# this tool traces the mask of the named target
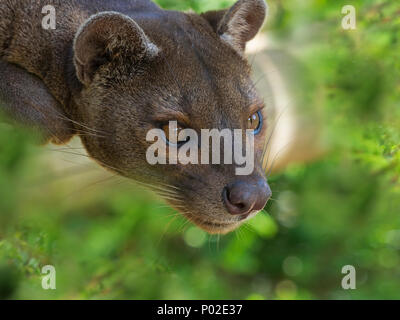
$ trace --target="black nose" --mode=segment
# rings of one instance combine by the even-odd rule
[[[223,195],[223,200],[229,213],[233,215],[242,215],[246,217],[253,211],[259,211],[263,209],[267,202],[270,198],[272,194],[271,190],[267,182],[263,179],[257,179],[259,180],[247,182],[243,181],[237,181],[231,184],[224,188]]]

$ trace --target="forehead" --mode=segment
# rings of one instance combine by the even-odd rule
[[[176,27],[173,41],[164,41],[163,49],[156,68],[152,69],[152,77],[162,90],[160,91],[163,108],[184,113],[193,120],[197,119],[201,122],[209,121],[214,123],[218,119],[237,118],[247,109],[258,100],[250,75],[250,69],[246,61],[219,39],[217,35],[208,30],[199,30],[195,28],[188,30]]]

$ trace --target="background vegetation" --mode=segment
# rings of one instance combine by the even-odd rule
[[[174,217],[175,213],[156,198],[125,181],[104,175],[101,169],[66,150],[52,151],[54,147],[40,148],[33,146],[30,133],[0,123],[0,298],[31,299],[115,299],[400,299],[400,108],[400,5],[395,1],[363,0],[330,1],[326,0],[270,0],[271,17],[264,31],[283,48],[292,52],[307,72],[302,75],[309,85],[304,92],[312,108],[323,113],[321,138],[332,147],[324,158],[310,164],[292,166],[283,173],[272,177],[272,186],[275,191],[274,200],[251,224],[235,233],[221,237],[207,235],[179,218]],[[182,10],[192,8],[198,12],[225,7],[234,1],[200,0],[158,0],[163,7]],[[341,7],[348,4],[354,5],[357,10],[358,22],[356,31],[344,31],[341,27]],[[57,290],[44,291],[41,287],[41,267],[48,264],[55,265],[57,272]],[[346,291],[341,288],[342,266],[351,264],[357,268],[357,290]]]

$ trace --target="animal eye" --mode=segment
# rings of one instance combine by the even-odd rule
[[[254,130],[254,134],[258,134],[261,130],[262,126],[262,115],[260,111],[256,112],[258,113],[255,113],[248,118],[247,123],[247,129],[250,130]]]
[[[164,131],[166,140],[167,143],[172,146],[177,146],[179,147],[189,141],[189,137],[187,140],[183,141],[178,141],[179,134],[185,129],[185,128],[179,125],[175,128],[172,129],[170,133],[170,128],[169,124],[166,124],[162,126],[162,130]]]

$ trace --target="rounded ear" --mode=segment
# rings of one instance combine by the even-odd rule
[[[243,54],[245,50],[247,42],[253,39],[262,27],[266,16],[268,7],[264,0],[240,0],[227,10],[206,12],[202,16],[209,22],[216,32],[220,35],[221,39],[225,41],[241,54]]]
[[[76,69],[78,79],[86,86],[90,85],[96,72],[100,66],[118,59],[131,64],[134,64],[147,57],[153,57],[157,55],[159,51],[158,47],[150,41],[144,32],[136,22],[128,16],[115,12],[102,12],[91,17],[82,25],[75,36],[74,45],[74,62]]]

